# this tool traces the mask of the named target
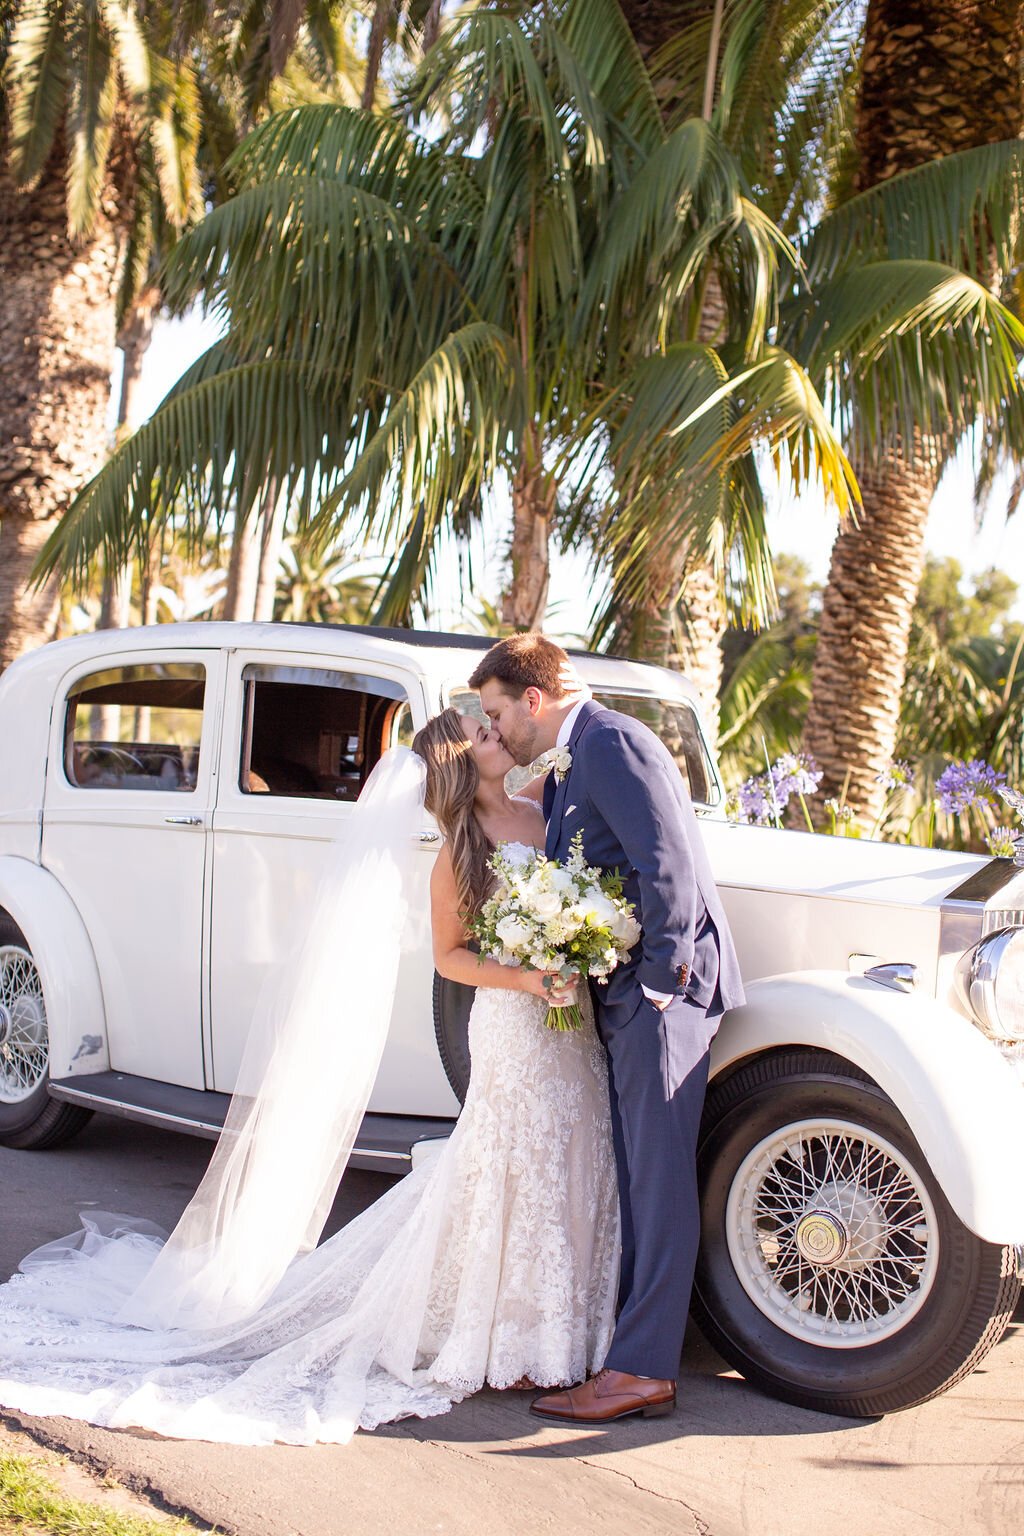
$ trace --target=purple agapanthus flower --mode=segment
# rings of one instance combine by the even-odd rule
[[[956,760],[947,766],[936,782],[936,799],[941,810],[951,815],[958,815],[976,806],[991,808],[996,804],[996,797],[1001,785],[1005,784],[1005,775],[996,771],[984,760],[976,758],[969,761]]]
[[[766,775],[750,778],[741,785],[737,793],[743,817],[748,824],[767,825],[775,820],[775,811]]]
[[[771,773],[780,810],[785,806],[791,796],[806,796],[815,794],[823,776],[823,772],[813,758],[803,753],[783,753],[772,766]]]
[[[876,782],[882,785],[887,792],[911,787],[914,779],[914,767],[909,761],[893,759],[882,772],[876,776]]]

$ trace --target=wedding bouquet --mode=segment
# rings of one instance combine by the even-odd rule
[[[623,900],[621,877],[586,865],[580,833],[575,834],[564,866],[537,850],[524,858],[497,851],[488,861],[497,878],[497,888],[468,926],[479,942],[481,958],[491,957],[506,965],[550,972],[567,981],[577,975],[605,978],[628,953],[640,936],[640,926],[633,916],[633,905]],[[547,1027],[563,1031],[581,1028],[582,1016],[578,1003],[548,1008]]]

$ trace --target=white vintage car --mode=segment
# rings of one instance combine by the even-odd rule
[[[970,1370],[1001,1334],[1019,1296],[1024,1217],[1024,873],[1008,861],[730,825],[689,686],[676,673],[582,653],[575,664],[599,700],[640,716],[666,739],[695,800],[747,979],[748,1004],[725,1017],[717,1039],[700,1153],[704,1232],[693,1306],[703,1331],[742,1374],[789,1402],[860,1416],[903,1408],[943,1390]],[[106,632],[50,644],[11,666],[0,681],[0,1142],[35,1149],[66,1141],[95,1110],[215,1137],[223,1117],[262,979],[295,955],[328,845],[343,839],[351,805],[382,750],[411,736],[441,706],[477,707],[465,684],[487,640],[451,635],[322,626],[200,623]],[[439,832],[424,816],[411,949],[403,965],[388,1044],[353,1162],[398,1172],[450,1129],[466,1085],[468,991],[435,977],[430,957],[427,882]],[[344,974],[338,975],[338,1027],[346,1027]]]

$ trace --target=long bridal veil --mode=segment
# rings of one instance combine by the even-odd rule
[[[294,1258],[316,1246],[369,1100],[391,1018],[407,909],[407,870],[423,815],[424,763],[406,747],[388,751],[374,770],[330,854],[297,962],[265,986],[250,1028],[234,1096],[206,1175],[170,1238],[162,1244],[151,1224],[124,1219],[89,1220],[83,1232],[36,1250],[20,1266],[27,1275],[48,1270],[48,1303],[53,1310],[154,1331],[230,1329],[255,1313],[271,1297]]]

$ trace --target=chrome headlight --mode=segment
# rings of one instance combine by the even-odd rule
[[[1007,1041],[1024,1041],[1024,927],[1001,928],[987,935],[975,946],[963,954],[956,967],[956,980],[962,999],[984,1032],[993,1039]]]

